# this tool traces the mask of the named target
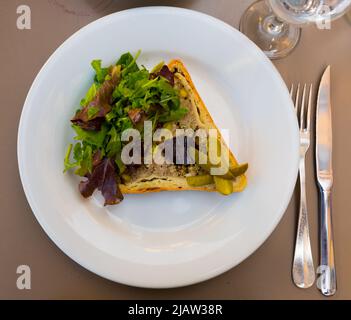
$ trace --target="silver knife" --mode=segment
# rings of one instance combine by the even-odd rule
[[[332,125],[330,79],[330,66],[328,66],[323,74],[319,90],[317,104],[316,127],[316,162],[317,178],[320,189],[320,197],[321,201],[320,208],[320,271],[321,275],[318,286],[324,296],[329,296],[334,295],[336,291],[336,275],[334,259],[333,231],[332,228],[332,206],[331,202],[332,194],[333,177],[332,160]]]

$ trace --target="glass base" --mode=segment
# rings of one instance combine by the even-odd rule
[[[240,26],[240,31],[253,41],[271,59],[277,59],[285,57],[295,48],[299,41],[301,33],[300,27],[288,24],[279,20],[264,0],[262,0],[255,3],[247,9],[241,19]]]

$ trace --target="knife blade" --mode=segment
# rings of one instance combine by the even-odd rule
[[[319,183],[331,187],[333,180],[332,157],[332,129],[330,87],[330,67],[329,65],[323,74],[319,89],[317,104],[316,127],[316,158],[317,178]]]
[[[328,65],[322,77],[319,89],[317,103],[316,126],[316,162],[317,178],[320,189],[320,267],[319,265],[321,275],[318,286],[324,296],[333,296],[336,291],[336,273],[334,259],[334,249],[332,223],[332,191],[333,179],[332,156],[332,121],[331,98],[331,69]]]

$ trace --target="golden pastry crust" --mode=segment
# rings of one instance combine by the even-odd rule
[[[185,191],[187,190],[198,191],[217,192],[215,185],[211,185],[199,187],[192,187],[188,185],[185,177],[177,177],[169,176],[163,177],[151,176],[150,179],[144,179],[140,181],[119,185],[123,194],[136,194],[157,192],[164,191]],[[219,131],[205,105],[196,89],[188,71],[180,60],[172,60],[168,65],[169,69],[174,73],[177,78],[182,84],[191,98],[191,101],[196,104],[196,108],[197,108],[201,122],[201,126],[203,126],[207,129],[217,129],[218,133],[218,139],[221,140],[225,147],[228,148],[222,138]],[[239,192],[244,190],[247,183],[246,176],[242,175],[234,180],[233,185],[234,192]],[[238,162],[229,148],[229,160],[231,166],[237,166]]]

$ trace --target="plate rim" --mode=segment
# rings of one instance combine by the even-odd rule
[[[205,13],[185,8],[169,6],[146,6],[118,11],[102,17],[91,22],[79,29],[66,39],[49,57],[38,72],[31,85],[24,102],[19,121],[17,139],[17,159],[21,183],[26,197],[32,212],[39,223],[51,241],[66,255],[75,262],[97,275],[115,282],[131,286],[143,288],[176,288],[190,285],[205,281],[215,277],[235,267],[252,255],[257,250],[258,250],[274,231],[283,217],[290,202],[294,189],[298,173],[298,161],[299,157],[298,150],[298,132],[297,118],[295,124],[296,134],[295,178],[291,180],[287,193],[287,197],[282,204],[281,214],[277,216],[276,220],[271,222],[272,227],[262,236],[262,240],[256,243],[256,245],[246,251],[245,255],[230,264],[227,264],[216,269],[198,276],[192,280],[179,281],[175,284],[157,283],[153,282],[151,283],[146,280],[142,284],[129,278],[128,281],[114,277],[110,274],[101,271],[93,265],[88,265],[72,252],[70,248],[64,244],[59,235],[54,232],[48,224],[42,219],[40,214],[37,214],[38,208],[25,175],[23,165],[23,158],[21,155],[22,144],[21,143],[28,111],[30,107],[30,100],[33,93],[40,82],[40,80],[46,68],[68,43],[88,29],[111,19],[118,15],[127,15],[132,13],[152,11],[167,12],[177,11],[196,16],[202,19],[207,19],[235,33],[240,37],[245,39],[262,59],[265,60],[265,65],[269,67],[270,71],[286,90],[286,94],[288,97],[288,91],[285,83],[275,66],[255,44],[238,30],[227,23],[219,19]],[[293,115],[293,104],[290,100],[290,111]]]

